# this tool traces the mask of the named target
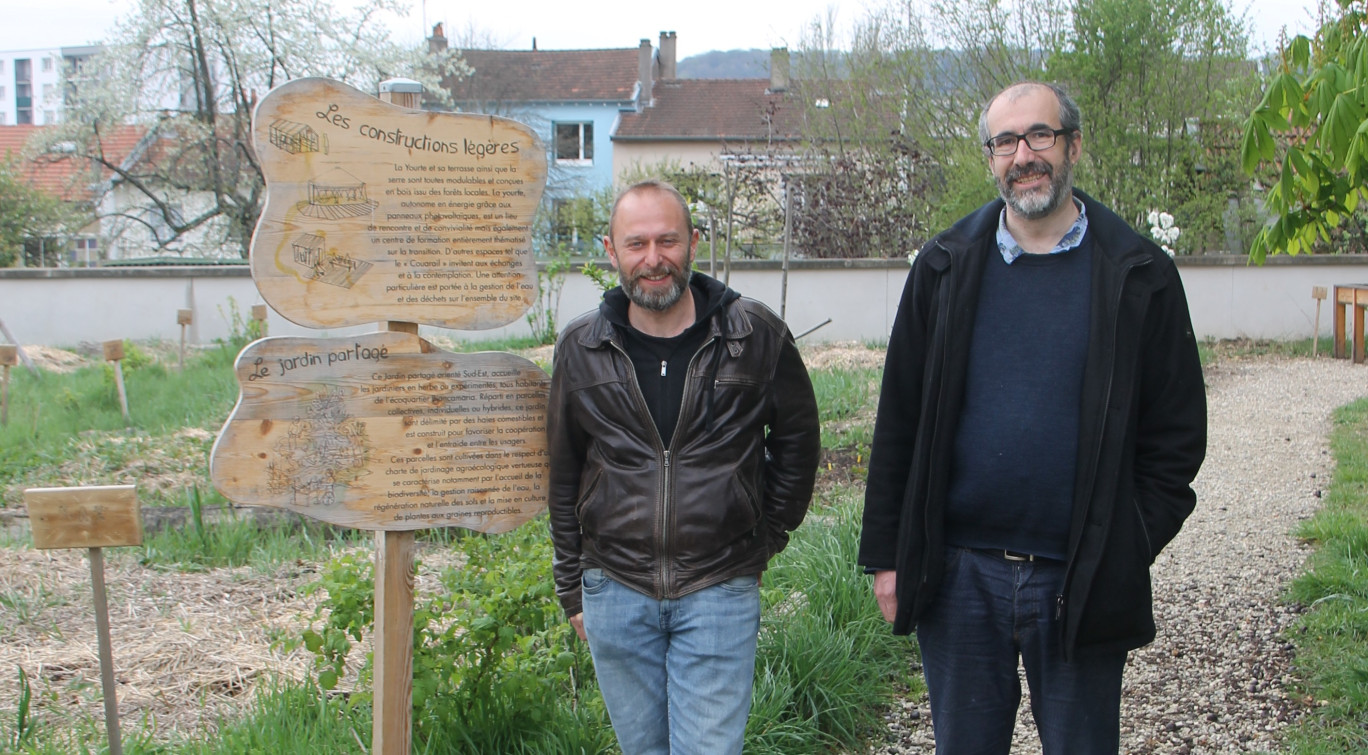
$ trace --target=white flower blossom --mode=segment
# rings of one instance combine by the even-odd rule
[[[1181,229],[1175,225],[1174,217],[1166,212],[1151,210],[1146,218],[1150,226],[1150,235],[1170,257],[1176,256],[1176,242],[1181,234]]]

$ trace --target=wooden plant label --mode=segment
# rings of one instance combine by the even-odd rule
[[[177,309],[177,325],[187,326],[193,323],[193,309]]]
[[[397,107],[330,79],[304,78],[275,87],[260,103],[254,117],[254,141],[267,184],[266,202],[251,245],[251,271],[262,296],[281,316],[306,327],[327,328],[384,321],[406,321],[464,330],[488,329],[514,322],[533,304],[537,291],[536,267],[531,248],[532,223],[546,177],[546,154],[532,129],[514,121],[487,115],[430,112]]]
[[[10,367],[18,364],[18,348],[14,345],[0,345],[0,366]]]
[[[134,485],[58,488],[33,488],[25,490],[25,502],[29,515],[34,547],[39,549],[94,548],[141,545],[142,541],[142,522]]]
[[[125,355],[123,340],[110,340],[102,343],[102,348],[103,356],[105,361],[118,361],[123,359]]]
[[[456,525],[483,532],[505,532],[533,518],[547,503],[545,419],[550,377],[532,362],[512,354],[496,352],[461,354],[441,351],[414,334],[379,332],[348,338],[269,337],[248,345],[234,366],[243,393],[211,452],[211,478],[216,487],[235,503],[280,507],[341,526],[387,531]]]

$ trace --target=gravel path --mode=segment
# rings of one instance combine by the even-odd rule
[[[1290,699],[1292,647],[1280,638],[1297,613],[1279,600],[1287,584],[1300,570],[1309,551],[1290,535],[1298,522],[1314,514],[1333,467],[1327,443],[1332,409],[1368,394],[1368,368],[1344,360],[1261,358],[1224,360],[1206,370],[1209,405],[1209,453],[1194,486],[1198,495],[1197,508],[1178,536],[1160,555],[1153,570],[1158,639],[1129,656],[1123,688],[1121,747],[1122,753],[1232,753],[1277,751],[1280,731],[1299,716],[1300,704]],[[926,700],[905,700],[889,716],[888,737],[869,751],[873,755],[931,752],[934,748]],[[1013,752],[1040,751],[1024,696]]]

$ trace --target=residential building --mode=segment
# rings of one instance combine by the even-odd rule
[[[673,51],[662,46],[659,78],[654,82],[652,96],[638,110],[623,113],[612,137],[613,176],[621,176],[654,165],[671,162],[685,169],[696,165],[721,172],[727,160],[752,159],[779,159],[793,152],[800,142],[803,108],[789,88],[789,58],[787,49],[772,50],[769,79],[676,79]]]
[[[61,121],[63,109],[70,94],[68,82],[70,72],[83,65],[103,48],[97,45],[69,47],[0,51],[0,125],[52,125]]]

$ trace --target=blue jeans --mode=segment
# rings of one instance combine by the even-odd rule
[[[1045,755],[1113,755],[1119,750],[1119,708],[1125,651],[1065,661],[1062,656],[1054,605],[1063,585],[1065,564],[1056,560],[1010,561],[988,552],[952,547],[947,554],[945,575],[930,610],[918,621],[917,634],[929,693],[937,755],[1008,754],[1021,695],[1017,658],[1024,666],[1031,695],[1031,707]]]
[[[757,576],[744,576],[671,600],[654,600],[605,576],[601,569],[586,569],[582,577],[584,625],[601,691],[623,755],[654,755],[658,753],[713,755],[740,753],[751,702],[760,609]]]

